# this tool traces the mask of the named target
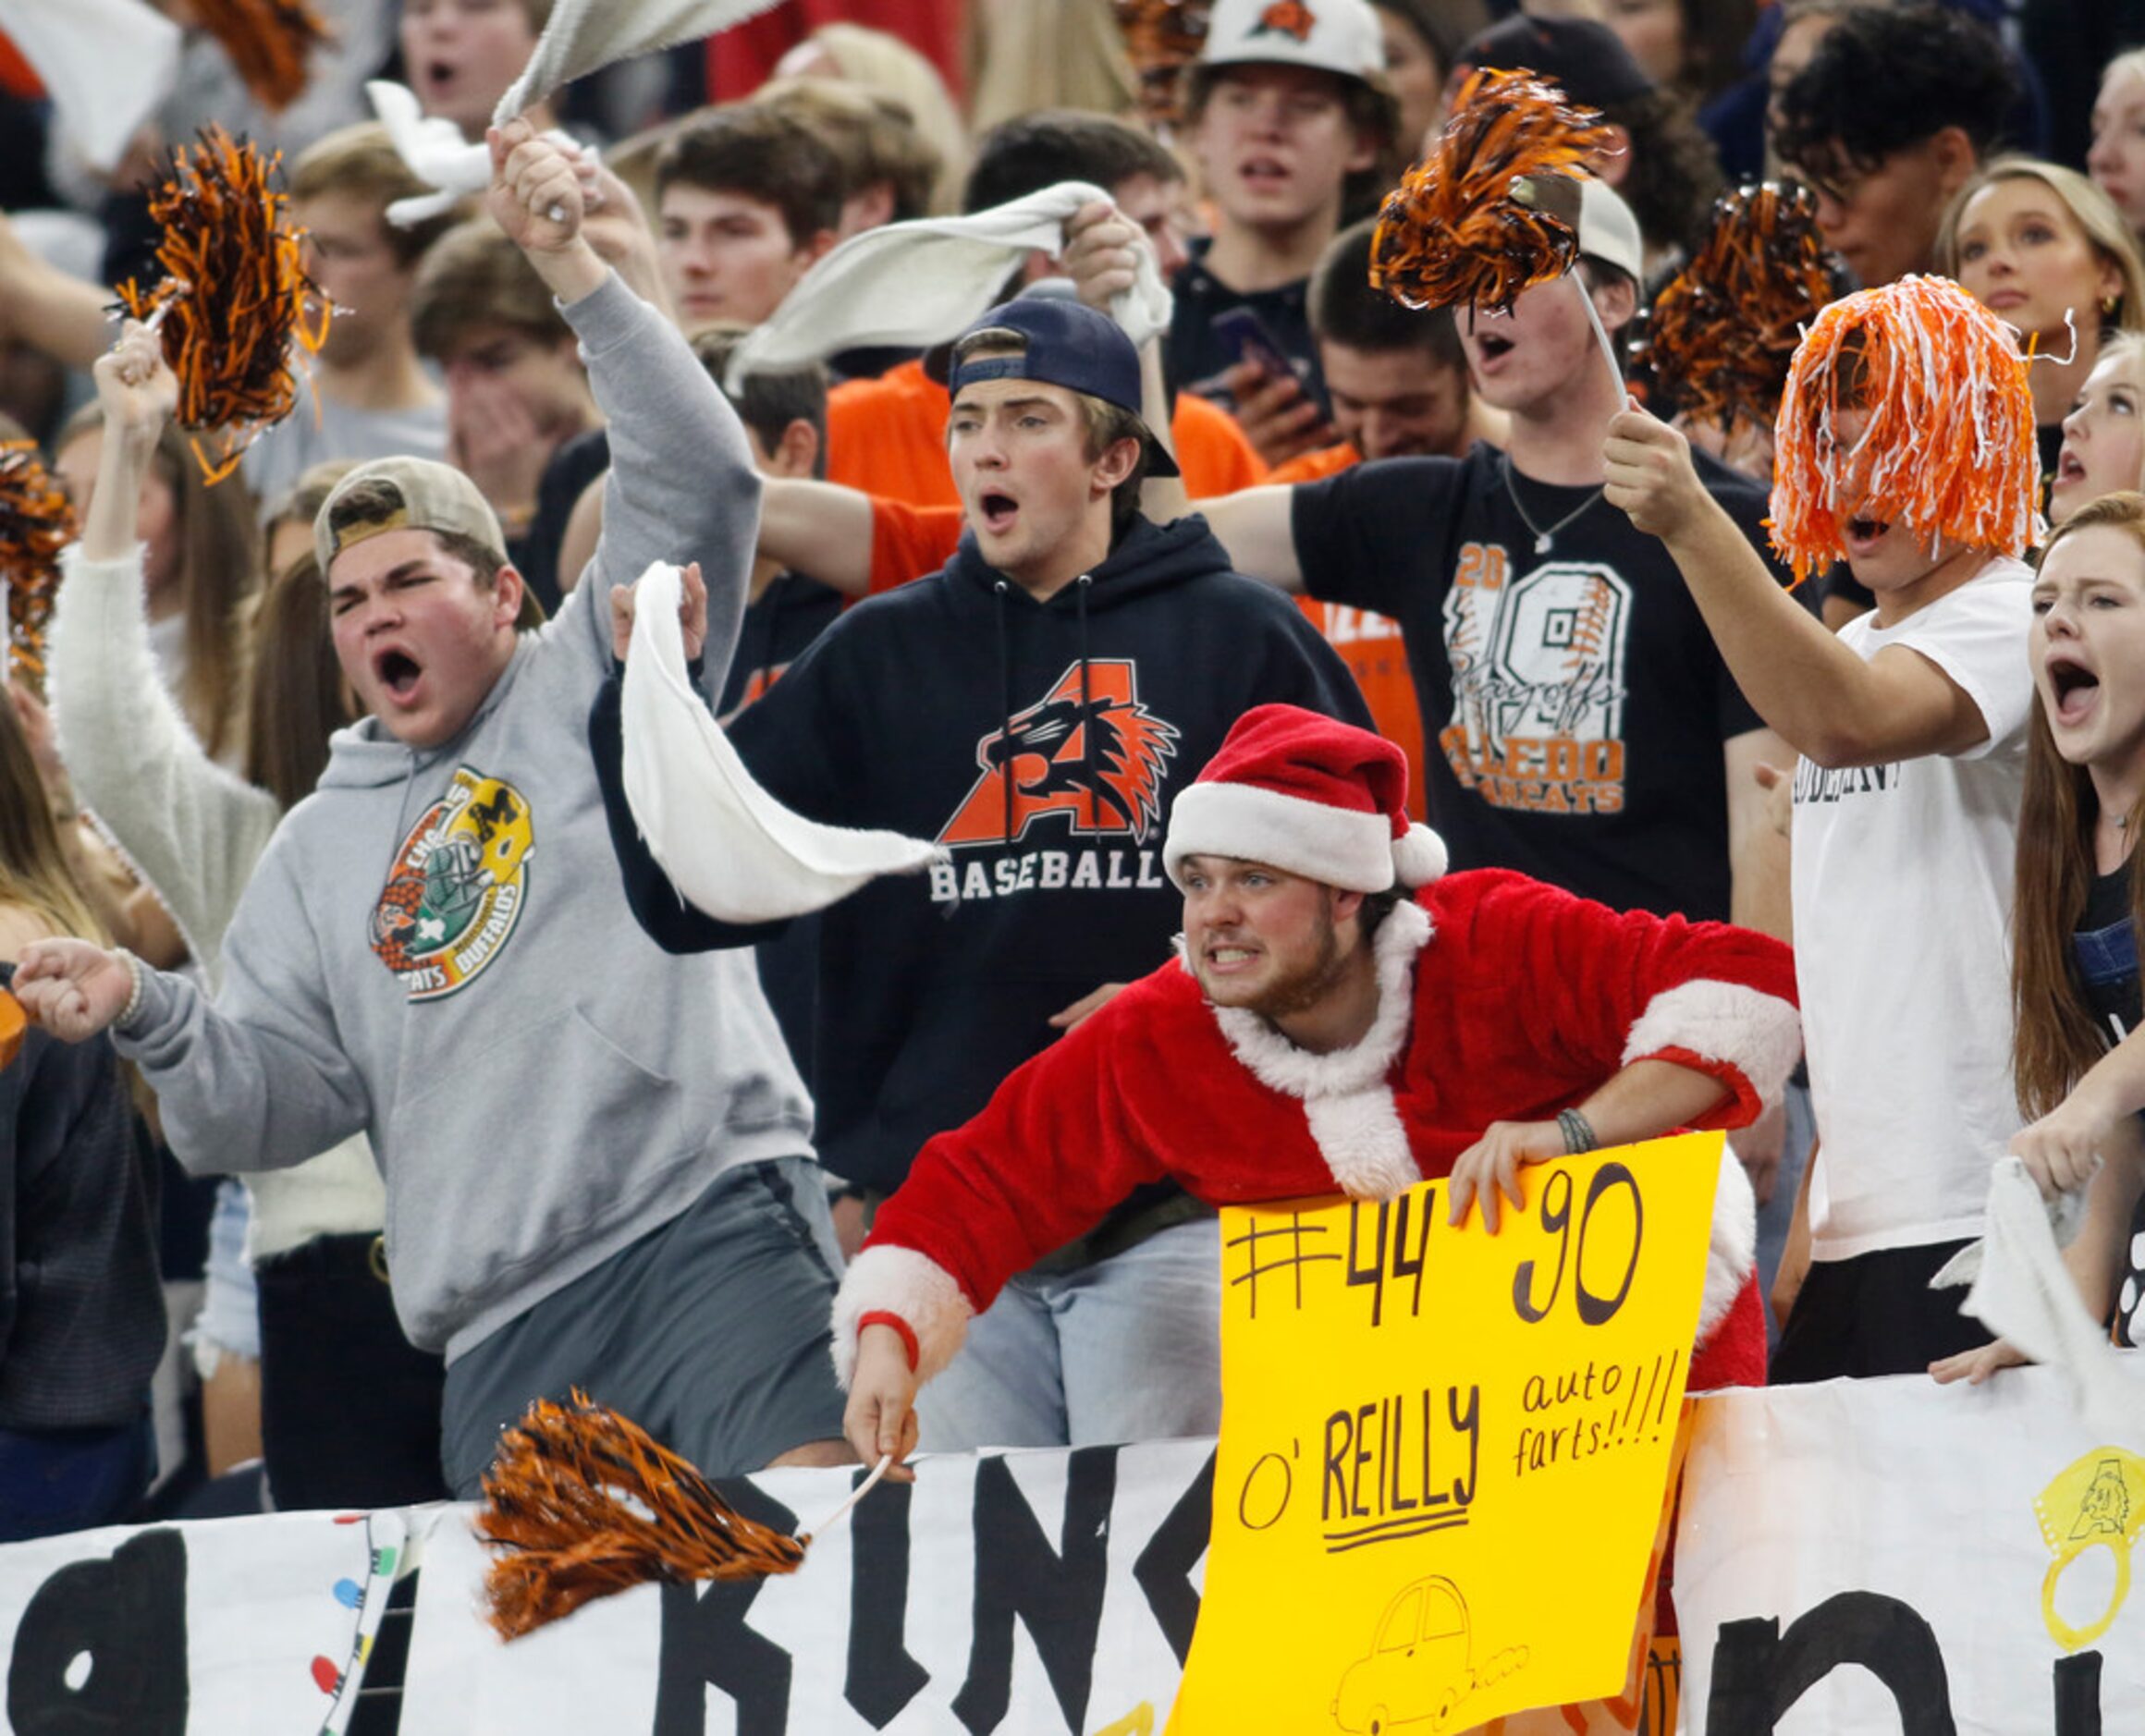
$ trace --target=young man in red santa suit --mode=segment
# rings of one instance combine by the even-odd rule
[[[866,1461],[915,1446],[914,1395],[959,1350],[969,1318],[988,1305],[1006,1278],[1087,1230],[1137,1184],[1169,1177],[1210,1204],[1240,1204],[1332,1192],[1384,1199],[1426,1178],[1450,1177],[1451,1219],[1460,1223],[1477,1199],[1493,1234],[1502,1197],[1522,1206],[1522,1167],[1682,1129],[1743,1125],[1777,1096],[1801,1046],[1788,947],[1744,929],[1611,910],[1504,870],[1442,875],[1442,842],[1407,819],[1405,758],[1381,737],[1293,706],[1269,703],[1246,713],[1172,811],[1163,861],[1185,899],[1180,958],[1131,986],[1009,1078],[980,1116],[926,1143],[906,1180],[887,1201],[835,1303],[834,1352],[849,1398],[844,1431]],[[1752,1269],[1752,1194],[1732,1153],[1723,1160],[1691,1388],[1761,1381],[1765,1341]]]

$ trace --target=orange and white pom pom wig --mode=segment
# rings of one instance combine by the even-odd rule
[[[1778,418],[1771,527],[1772,544],[1800,579],[1845,556],[1844,525],[1850,517],[1906,524],[1918,537],[2020,556],[2043,535],[2034,410],[2017,333],[1949,279],[1911,275],[1834,301],[1819,313],[1795,353]],[[1867,412],[1859,436],[1850,442],[1836,432],[1839,416]]]

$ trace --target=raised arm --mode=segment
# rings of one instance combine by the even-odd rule
[[[1294,541],[1293,516],[1293,488],[1286,485],[1263,485],[1232,495],[1203,500],[1198,508],[1214,534],[1223,544],[1235,569],[1291,593],[1302,593],[1305,584]]]
[[[1677,565],[1731,672],[1758,714],[1795,750],[1827,768],[1879,764],[1935,753],[1963,753],[1989,739],[1989,726],[1972,698],[1927,657],[1904,646],[1887,647],[1867,662],[1785,593],[1737,526],[1698,481],[1685,436],[1643,410],[1627,410],[1614,419],[1604,448],[1607,496],[1641,530],[1660,538]]]
[[[0,214],[0,329],[76,370],[89,369],[106,348],[112,328],[105,309],[111,296],[98,285],[72,276],[48,263],[26,243],[5,215]]]
[[[809,478],[763,478],[758,541],[758,554],[855,598],[868,593],[871,585],[874,536],[874,507],[871,495],[847,486]]]
[[[654,561],[699,562],[709,588],[710,627],[704,679],[709,692],[718,691],[727,672],[749,585],[760,488],[742,425],[675,327],[611,273],[582,233],[581,182],[570,159],[519,120],[490,134],[495,165],[486,208],[551,288],[582,344],[593,393],[607,422],[611,461],[595,556],[575,590],[584,614],[575,626],[593,657],[607,658],[610,628],[607,594],[612,585],[633,582]]]
[[[190,950],[214,974],[221,939],[246,880],[280,816],[276,800],[210,762],[156,673],[148,636],[136,515],[141,485],[178,392],[154,335],[130,321],[116,347],[96,363],[95,374],[105,426],[97,480],[80,544],[66,553],[51,636],[48,684],[60,747],[77,793],[170,911]]]

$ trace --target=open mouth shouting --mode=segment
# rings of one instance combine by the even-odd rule
[[[979,530],[992,535],[1004,535],[1018,520],[1020,509],[1018,502],[1003,490],[990,489],[977,496],[976,510]]]
[[[1882,539],[1891,527],[1889,522],[1866,516],[1857,516],[1846,520],[1844,526],[1846,552],[1850,560],[1868,555]]]
[[[376,686],[391,703],[406,707],[414,702],[423,674],[422,666],[408,651],[398,646],[385,646],[374,650],[372,658],[372,670]]]
[[[2099,676],[2072,651],[2059,650],[2051,652],[2043,664],[2050,720],[2058,728],[2077,728],[2090,720],[2099,703],[2101,685]]]
[[[415,83],[422,100],[431,106],[453,96],[461,76],[461,68],[452,61],[435,57],[421,61],[416,68]]]
[[[1275,191],[1286,189],[1293,179],[1293,170],[1283,159],[1269,154],[1257,154],[1245,159],[1238,166],[1238,177],[1246,189],[1256,192]]]
[[[1490,330],[1479,330],[1475,334],[1474,344],[1479,361],[1487,366],[1502,361],[1515,347],[1511,337],[1502,333]]]

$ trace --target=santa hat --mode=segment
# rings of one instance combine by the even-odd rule
[[[1215,756],[1173,804],[1164,852],[1165,871],[1181,888],[1180,864],[1187,855],[1214,855],[1264,863],[1331,886],[1367,893],[1428,884],[1442,875],[1448,860],[1442,840],[1428,827],[1411,822],[1405,809],[1408,779],[1406,758],[1398,747],[1371,732],[1293,705],[1273,703],[1253,708],[1240,718]]]

